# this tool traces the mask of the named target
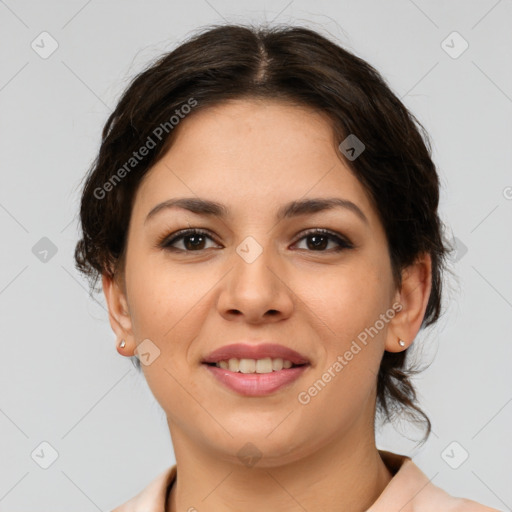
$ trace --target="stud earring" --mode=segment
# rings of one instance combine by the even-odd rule
[[[124,339],[120,342],[119,346],[120,348],[124,348],[126,344],[126,343]]]
[[[398,342],[401,347],[404,347],[405,345],[405,341],[404,341],[400,339],[399,340]]]

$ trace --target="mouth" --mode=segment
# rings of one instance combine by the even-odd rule
[[[251,345],[243,344],[232,344],[220,348],[211,353],[201,361],[202,366],[215,378],[215,382],[219,383],[240,395],[247,396],[264,396],[278,391],[290,385],[304,373],[311,366],[311,362],[303,355],[282,345],[272,344]]]

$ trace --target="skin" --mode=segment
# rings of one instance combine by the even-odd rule
[[[386,236],[380,219],[361,183],[354,177],[337,148],[327,117],[315,111],[275,101],[237,100],[196,112],[180,123],[173,146],[146,175],[137,192],[129,225],[125,270],[119,280],[102,275],[111,325],[119,340],[127,340],[120,354],[131,357],[139,343],[149,338],[161,352],[149,366],[141,365],[150,389],[166,413],[178,469],[166,512],[185,511],[194,506],[198,511],[273,510],[288,511],[367,510],[393,477],[376,450],[374,426],[376,377],[384,351],[406,350],[420,329],[431,288],[431,259],[425,254],[403,272],[403,284],[399,291],[393,283]],[[223,345],[243,340],[251,344],[269,340],[295,349],[309,358],[312,364],[298,380],[267,397],[244,397],[219,384],[200,362],[204,356]],[[298,393],[307,389],[348,349],[359,333],[373,324],[398,301],[403,307],[306,406],[298,402]],[[274,218],[280,205],[303,198],[340,197],[356,203],[369,222],[365,223],[349,209],[338,208],[278,221]],[[200,215],[178,208],[163,210],[145,223],[148,212],[160,202],[177,197],[200,197],[223,203],[232,213],[224,219]],[[158,239],[190,226],[211,232],[197,251],[186,238],[173,243],[182,252],[173,252],[157,246]],[[327,228],[350,240],[355,247],[335,252],[336,241],[316,249],[302,233],[311,228]],[[254,238],[264,251],[250,264],[235,251],[248,235]],[[257,447],[262,458],[250,468],[236,454],[248,441]]]

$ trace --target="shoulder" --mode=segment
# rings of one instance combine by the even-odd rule
[[[176,465],[175,465],[158,474],[146,487],[144,487],[140,492],[124,503],[115,508],[110,512],[140,512],[144,509],[144,512],[161,512],[165,508],[168,487],[172,484],[176,476]]]
[[[447,509],[448,512],[501,512],[496,509],[489,507],[468,499],[462,498],[457,498],[450,496],[452,503],[451,508]]]
[[[417,512],[426,512],[432,510],[432,506],[436,510],[447,512],[501,512],[497,510],[469,499],[452,496],[442,489],[429,483],[428,496],[425,496],[425,500],[417,507]]]
[[[382,459],[394,475],[389,483],[377,500],[367,512],[432,512],[433,510],[441,512],[501,512],[495,509],[465,498],[453,496],[433,483],[409,457],[379,450]]]

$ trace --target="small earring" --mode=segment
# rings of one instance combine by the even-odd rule
[[[406,343],[402,340],[400,338],[398,342],[401,347],[404,347]]]
[[[126,344],[125,340],[123,339],[120,343],[119,347],[122,348],[124,348]]]

